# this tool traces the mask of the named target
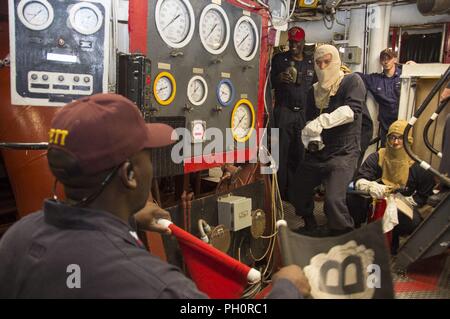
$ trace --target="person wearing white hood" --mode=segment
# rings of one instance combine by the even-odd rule
[[[305,220],[305,227],[297,231],[311,236],[329,236],[338,235],[350,231],[354,228],[354,223],[346,204],[346,192],[355,172],[360,151],[362,108],[365,101],[366,91],[363,81],[357,74],[345,74],[340,70],[341,62],[338,50],[333,45],[322,45],[316,49],[314,56],[315,68],[318,80],[308,94],[308,100],[305,115],[307,123],[301,133],[303,143],[306,149],[305,160],[300,164],[295,177],[296,187],[290,189],[296,211]],[[313,196],[315,187],[322,183],[325,187],[325,195],[324,210],[328,220],[327,228],[323,229],[318,228],[313,213],[314,205]]]

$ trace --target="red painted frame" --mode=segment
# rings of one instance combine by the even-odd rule
[[[259,5],[251,1],[245,1],[258,9],[252,9],[241,4],[234,0],[224,0],[231,4],[259,15],[262,17],[262,29],[261,36],[259,73],[258,96],[258,102],[255,127],[258,142],[255,148],[210,155],[203,156],[203,159],[217,157],[226,159],[227,154],[233,158],[244,158],[247,160],[253,159],[257,154],[257,149],[259,145],[260,135],[260,130],[263,126],[264,114],[264,88],[266,77],[266,70],[268,59],[268,36],[269,30],[268,26],[269,16],[266,10],[261,8]],[[129,0],[129,33],[130,43],[129,48],[131,53],[136,53],[147,54],[147,25],[148,3],[146,0]],[[207,163],[211,161],[202,161],[198,164],[195,158],[191,158],[190,163],[184,163],[184,173],[194,172],[218,166],[224,163]]]

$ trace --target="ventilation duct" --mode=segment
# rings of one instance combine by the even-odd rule
[[[450,13],[450,0],[418,0],[417,3],[417,7],[419,11],[422,15],[434,15]]]

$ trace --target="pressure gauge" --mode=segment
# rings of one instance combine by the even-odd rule
[[[153,91],[155,98],[159,104],[164,105],[168,105],[174,100],[176,92],[176,83],[174,77],[169,73],[164,71],[158,74],[154,81],[153,87]]]
[[[208,88],[207,83],[203,77],[196,75],[191,78],[188,83],[187,91],[187,95],[189,100],[192,104],[197,106],[200,105],[204,103],[207,97],[208,92]]]
[[[91,3],[87,2],[79,2],[71,7],[69,13],[69,19],[70,23],[74,30],[82,34],[87,35],[93,34],[97,32],[101,27],[103,23],[103,16],[101,12],[97,6]]]
[[[206,122],[201,120],[195,120],[191,122],[191,139],[192,143],[200,143],[205,141]]]
[[[239,142],[244,142],[248,140],[253,132],[254,127],[255,123],[255,112],[253,106],[249,100],[245,99],[240,99],[236,104],[232,112],[231,121],[231,128],[234,139]]]
[[[232,83],[229,79],[225,79],[220,81],[217,87],[217,96],[219,103],[223,106],[228,106],[233,101],[234,97],[234,87]]]
[[[257,28],[255,23],[250,17],[246,16],[242,16],[237,22],[235,26],[234,31],[233,40],[235,49],[238,55],[241,59],[245,61],[249,61],[253,59],[257,52],[259,41],[259,37]]]
[[[228,44],[230,36],[230,27],[228,18],[224,10],[218,4],[208,4],[203,10],[200,17],[199,28],[200,40],[207,51],[213,54],[220,54],[225,50]]]
[[[166,44],[174,48],[181,48],[188,44],[192,37],[195,27],[195,21],[193,8],[188,0],[158,0],[155,11],[155,20],[157,29],[161,37]]]
[[[19,2],[17,9],[17,13],[20,21],[28,28],[32,30],[43,30],[50,26],[53,21],[54,17],[54,12],[53,8],[47,0],[23,0]]]

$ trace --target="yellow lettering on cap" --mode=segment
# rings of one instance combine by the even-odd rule
[[[69,133],[67,130],[55,129],[51,128],[49,132],[49,143],[58,144],[62,146],[66,145],[65,144],[65,140]]]
[[[54,142],[55,128],[54,130],[53,128],[49,130],[49,143],[53,143]]]
[[[63,146],[65,145],[65,139],[69,133],[67,130],[58,130],[61,137],[60,140],[60,145]]]

